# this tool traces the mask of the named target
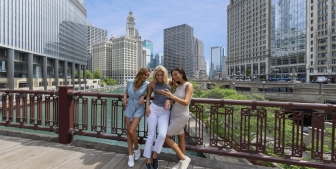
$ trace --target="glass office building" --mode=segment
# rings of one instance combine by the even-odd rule
[[[306,0],[272,0],[271,15],[271,70],[268,78],[290,78],[293,67],[295,70],[295,76],[302,79],[303,81],[306,76]]]
[[[5,86],[8,88],[22,88],[27,87],[31,88],[43,86],[45,90],[49,86],[68,85],[67,79],[72,77],[72,84],[74,81],[75,69],[81,70],[86,64],[87,53],[86,52],[86,38],[87,34],[86,17],[86,10],[82,2],[84,1],[72,0],[1,0],[0,3],[0,66],[0,87]]]
[[[221,46],[217,46],[215,47],[211,47],[211,60],[209,74],[209,78],[213,79],[222,78],[222,76],[225,77],[222,74],[223,65],[222,64],[222,59],[224,55],[224,48]]]

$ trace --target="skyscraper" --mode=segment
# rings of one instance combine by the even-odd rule
[[[100,42],[96,43],[92,45],[92,67],[93,71],[97,69],[99,69],[102,71],[102,75],[105,77],[112,77],[111,72],[112,46],[112,42],[108,40],[107,36]]]
[[[96,27],[90,23],[87,23],[87,70],[90,70],[92,73],[94,70],[92,67],[92,45],[96,43],[104,41],[108,34],[107,30],[101,29]]]
[[[323,1],[306,1],[307,29],[307,65],[306,67],[307,81],[316,81],[318,76],[322,76],[330,79],[331,84],[336,82],[336,11],[335,0]],[[302,5],[299,6],[302,7]]]
[[[193,66],[194,62],[194,49],[193,51],[194,45],[193,46],[194,37],[193,28],[186,24],[182,24],[184,25],[180,25],[169,28],[164,29],[164,66],[167,68],[168,72],[169,72],[177,67],[181,67],[185,70],[188,77],[193,77],[194,74],[193,70],[194,70]]]
[[[224,55],[224,47],[220,46],[214,46],[216,47],[211,47],[210,53],[211,51],[210,58],[210,63],[209,78],[213,79],[217,79],[222,78],[222,70],[223,66],[222,63],[222,59]]]
[[[307,0],[298,0],[294,1],[290,0],[272,0],[272,8],[271,12],[272,16],[271,25],[272,25],[271,36],[271,68],[269,73],[269,77],[276,78],[290,78],[292,69],[295,69],[295,76],[299,78],[306,78],[306,35],[306,4]]]
[[[230,4],[227,8],[227,35],[228,33],[227,42],[227,58],[228,74],[232,77],[235,75],[242,74],[245,76],[250,76],[257,78],[264,79],[267,77],[270,67],[269,63],[270,55],[270,33],[271,29],[270,25],[271,17],[271,0],[243,0],[245,1],[230,0]],[[250,75],[246,74],[246,72],[251,72]],[[245,70],[249,69],[249,71]]]
[[[86,48],[86,10],[82,3],[77,0],[38,1],[1,0],[0,11],[0,56],[1,60],[0,77],[0,83],[5,84],[9,89],[29,87],[32,91],[33,87],[43,86],[46,91],[48,84],[54,84],[55,86],[68,84],[68,73],[71,74],[72,82],[74,84],[75,69],[81,70],[86,64],[87,55]],[[23,81],[22,78],[28,78]]]
[[[205,60],[204,53],[204,45],[202,41],[195,37],[194,38],[194,57],[193,76],[196,78],[200,78],[200,75],[205,74],[206,70]]]
[[[150,52],[146,52],[146,66],[149,68],[155,68],[156,66],[155,59],[153,51],[153,43],[149,40],[146,40],[142,41],[142,44],[143,48],[149,49],[147,50]]]
[[[155,56],[156,66],[160,65],[164,65],[164,55],[162,54],[157,53]]]
[[[118,38],[113,37],[111,38],[112,44],[112,56],[111,73],[111,77],[121,84],[126,84],[127,79],[134,79],[135,76],[139,68],[139,60],[143,59],[142,54],[143,50],[142,52],[141,38],[135,26],[135,19],[132,11],[130,11],[126,21],[126,35]],[[138,48],[141,47],[141,49]]]

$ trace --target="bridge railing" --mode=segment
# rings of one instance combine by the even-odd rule
[[[190,104],[191,117],[185,128],[187,149],[192,151],[244,158],[254,161],[264,161],[319,168],[334,168],[336,161],[335,143],[336,115],[336,106],[328,104],[315,104],[280,102],[268,102],[239,100],[209,99],[193,98]],[[123,95],[106,93],[73,91],[73,87],[60,87],[59,91],[38,91],[2,90],[2,108],[0,125],[49,131],[59,133],[59,142],[64,144],[71,143],[74,135],[80,135],[92,137],[126,141],[127,132],[122,109],[122,99]],[[144,145],[147,135],[146,117],[143,117],[138,127],[139,143]],[[305,132],[307,109],[314,111],[309,113],[311,125],[309,135]],[[310,158],[310,160],[302,160],[302,158]],[[328,123],[329,128],[324,124]],[[308,152],[309,156],[305,156]]]

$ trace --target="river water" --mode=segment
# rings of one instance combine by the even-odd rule
[[[97,138],[93,137],[81,136],[76,135],[75,138],[75,140],[79,139],[80,140],[84,140],[99,143],[110,144],[122,146],[127,147],[127,142],[111,140],[107,139]],[[44,134],[48,135],[57,136],[57,134],[52,132],[41,131],[26,129],[21,129],[13,127],[8,127],[0,126],[0,129],[3,129],[17,131],[22,131],[40,134]],[[118,89],[112,89],[108,91],[104,91],[106,92],[111,93],[115,93],[122,94],[124,91],[123,87]],[[204,157],[202,153],[187,151],[187,155],[200,157]],[[163,148],[162,151],[163,152],[175,154],[176,153],[169,148]],[[109,103],[110,103],[112,99],[107,99],[108,103],[107,112],[112,112],[111,111],[111,107]],[[108,119],[107,124],[111,124],[111,120],[110,116],[112,116],[108,113]],[[87,99],[89,100],[88,106],[89,104],[88,110],[91,110],[91,106],[90,108],[91,103],[91,99]],[[107,132],[105,133],[111,133],[111,128],[109,127],[107,127]],[[90,120],[91,122],[90,116],[91,118],[90,114],[88,117],[89,125],[87,125],[90,126]],[[144,145],[140,145],[140,146],[142,150],[144,149]],[[142,126],[145,124],[141,123],[140,122],[140,126]],[[1,111],[0,113],[0,117],[2,115]],[[41,109],[44,109],[44,105],[43,108]],[[103,91],[99,91],[102,92],[104,92]],[[89,127],[89,131],[90,129],[90,127]],[[120,118],[119,121],[121,120]]]

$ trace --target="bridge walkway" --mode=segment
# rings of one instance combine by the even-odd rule
[[[0,135],[0,168],[35,169],[55,169],[53,168],[65,169],[69,168],[73,169],[77,168],[80,169],[84,168],[97,169],[130,169],[127,165],[127,158],[126,153],[120,153],[100,150],[81,147],[71,144],[67,145],[61,144],[51,141],[39,140],[27,138],[9,136],[5,135]],[[240,169],[267,168],[265,167],[239,164],[219,161],[196,157],[191,157],[192,162],[188,169],[210,169],[214,168],[229,169]],[[163,155],[163,159],[159,159],[160,169],[168,169],[175,165],[178,160],[176,156],[169,154],[171,156]],[[135,166],[131,168],[132,169],[145,169],[145,158],[141,158],[135,162]],[[192,164],[195,163],[202,164],[207,166],[199,166]]]

